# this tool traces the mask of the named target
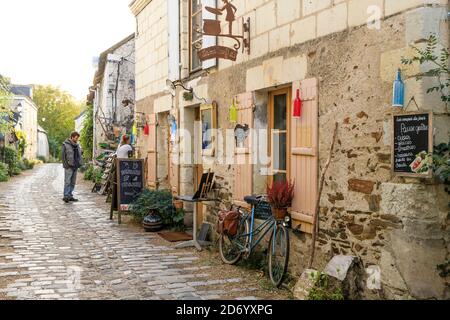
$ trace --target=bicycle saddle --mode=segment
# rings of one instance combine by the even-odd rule
[[[246,196],[245,198],[244,196],[244,201],[251,205],[258,205],[263,199],[263,197],[261,196]]]

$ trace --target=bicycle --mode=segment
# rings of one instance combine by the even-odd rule
[[[233,265],[239,262],[244,255],[246,259],[251,255],[253,251],[269,232],[272,231],[269,244],[268,251],[269,256],[268,263],[270,278],[275,287],[280,287],[287,271],[289,259],[289,235],[287,227],[289,222],[289,217],[284,221],[279,221],[275,219],[267,202],[264,196],[247,196],[244,200],[252,206],[251,213],[239,206],[238,210],[241,214],[237,234],[233,236],[222,234],[219,240],[219,250],[223,262],[227,264]],[[260,206],[265,207],[265,213],[271,213],[261,225],[255,229],[255,210]]]

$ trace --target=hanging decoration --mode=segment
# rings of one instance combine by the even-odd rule
[[[405,88],[404,83],[402,80],[401,71],[400,68],[397,72],[397,75],[393,85],[393,101],[392,103],[393,107],[400,107],[400,108],[404,107],[404,94]]]
[[[300,90],[298,89],[297,88],[296,97],[294,101],[294,110],[293,117],[296,118],[300,118],[302,115],[302,101],[300,97]]]
[[[177,124],[176,119],[173,115],[169,115],[168,119],[170,126],[170,139],[172,143],[174,143],[176,142],[177,128]]]
[[[234,98],[232,104],[230,108],[230,113],[229,118],[231,123],[237,123],[238,119],[238,111],[235,102]]]
[[[221,46],[213,46],[202,49],[198,51],[198,56],[201,61],[212,59],[227,59],[236,62],[238,51],[242,46],[242,53],[247,49],[247,54],[250,54],[250,17],[242,21],[242,35],[233,35],[233,24],[236,19],[237,8],[227,0],[222,1],[226,4],[221,8],[215,8],[206,6],[205,10],[217,16],[222,16],[224,11],[227,13],[225,19],[228,24],[228,33],[222,33],[221,22],[220,20],[206,19],[203,20],[203,32],[197,32],[201,35],[206,36],[222,37],[232,39],[236,42],[232,48]]]
[[[150,131],[150,127],[147,121],[144,127],[144,134],[145,136],[149,136]]]

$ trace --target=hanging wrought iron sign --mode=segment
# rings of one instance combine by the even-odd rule
[[[243,54],[246,50],[249,55],[250,53],[250,18],[242,19],[242,35],[233,35],[233,24],[236,19],[237,8],[227,0],[222,1],[226,4],[221,8],[205,7],[205,10],[217,16],[223,15],[224,10],[227,14],[225,19],[228,23],[229,29],[228,34],[222,33],[221,22],[220,20],[206,19],[203,20],[203,32],[199,32],[201,35],[206,36],[222,37],[231,39],[237,41],[232,48],[218,45],[205,48],[198,51],[198,56],[201,61],[218,58],[219,59],[225,59],[235,61],[237,60],[238,50],[242,48]]]

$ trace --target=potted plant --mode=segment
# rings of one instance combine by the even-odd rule
[[[174,199],[173,202],[173,204],[176,210],[179,211],[183,209],[184,208],[184,204],[182,200],[180,200]]]
[[[272,184],[272,186],[267,186],[267,195],[268,201],[272,208],[272,213],[277,220],[283,220],[287,216],[288,212],[288,208],[291,207],[294,196],[295,185],[288,181],[277,181]]]

